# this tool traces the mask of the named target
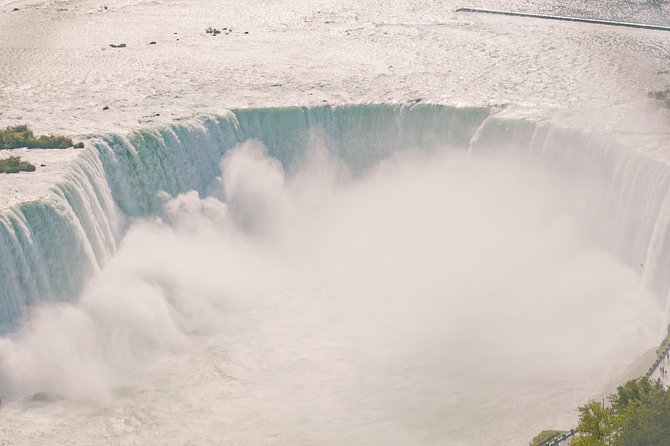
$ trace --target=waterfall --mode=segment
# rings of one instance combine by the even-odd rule
[[[64,301],[76,298],[86,281],[112,257],[132,220],[158,214],[162,202],[158,193],[162,191],[173,196],[192,189],[204,196],[219,173],[219,160],[225,152],[246,139],[259,139],[289,172],[311,146],[322,146],[333,158],[345,162],[354,173],[361,172],[398,150],[413,148],[424,150],[448,149],[467,151],[473,156],[482,151],[521,154],[547,169],[578,201],[586,219],[599,229],[592,237],[628,265],[641,267],[643,284],[664,299],[670,287],[670,236],[670,170],[666,164],[604,135],[584,130],[566,129],[551,123],[501,117],[486,109],[423,104],[409,105],[385,104],[303,108],[297,107],[233,110],[221,116],[208,116],[163,128],[137,131],[127,135],[106,135],[94,137],[71,166],[64,180],[52,186],[50,197],[39,201],[23,202],[0,215],[0,273],[4,279],[0,292],[0,334],[12,331],[34,305],[48,301]]]
[[[670,167],[665,162],[617,141],[614,137],[590,131],[565,128],[547,122],[507,119],[491,116],[483,124],[471,144],[470,151],[492,150],[521,153],[555,176],[561,187],[570,192],[582,216],[595,231],[590,235],[601,247],[611,250],[619,260],[631,267],[641,270],[643,286],[665,299],[670,289],[670,276],[666,272],[670,270]]]
[[[96,150],[86,150],[76,159],[62,182],[55,184],[49,197],[40,201],[23,202],[0,215],[0,273],[3,278],[3,286],[0,290],[0,332],[7,332],[24,316],[29,306],[42,302],[70,299],[78,293],[88,277],[103,266],[105,261],[114,253],[120,236],[120,216],[106,182],[102,164]]]

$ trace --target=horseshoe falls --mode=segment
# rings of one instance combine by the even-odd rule
[[[93,137],[42,199],[5,206],[0,217],[0,332],[0,394],[4,421],[0,433],[12,444],[95,443],[114,444],[350,444],[521,444],[545,427],[570,428],[576,419],[576,406],[616,385],[634,359],[657,344],[667,324],[670,258],[670,171],[666,162],[616,136],[510,115],[493,108],[444,106],[421,103],[240,109],[161,127]]]

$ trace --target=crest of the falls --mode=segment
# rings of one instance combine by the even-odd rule
[[[473,156],[482,151],[504,152],[506,156],[525,156],[554,176],[573,194],[577,206],[596,231],[592,235],[602,247],[613,250],[628,265],[641,268],[644,285],[665,300],[670,286],[670,241],[668,237],[670,175],[667,164],[603,135],[526,120],[500,117],[484,109],[419,104],[412,106],[376,105],[306,108],[242,109],[220,117],[209,117],[161,129],[138,131],[128,136],[112,135],[94,138],[88,148],[72,164],[64,180],[54,185],[48,199],[20,203],[1,215],[0,223],[0,254],[4,285],[0,290],[0,328],[6,333],[25,315],[28,308],[42,302],[75,299],[84,282],[112,256],[131,219],[155,214],[160,206],[159,191],[173,195],[193,189],[204,196],[218,173],[218,160],[227,150],[246,139],[257,139],[267,146],[270,154],[291,170],[309,147],[322,146],[336,159],[344,161],[354,172],[364,170],[394,152],[407,148],[469,150]]]
[[[0,331],[8,332],[23,318],[30,307],[47,301],[65,301],[75,299],[86,280],[112,256],[130,221],[134,218],[153,215],[159,210],[161,201],[158,192],[174,195],[194,189],[204,196],[218,173],[218,160],[231,146],[248,139],[258,139],[268,146],[271,154],[290,167],[313,143],[323,144],[330,152],[357,171],[404,147],[436,147],[444,144],[464,147],[488,113],[485,109],[420,106],[369,105],[364,106],[238,110],[221,117],[208,117],[192,122],[163,129],[139,131],[128,136],[112,135],[94,138],[89,147],[73,164],[65,179],[54,185],[52,194],[44,200],[21,203],[2,215],[0,254],[5,284],[0,291]]]

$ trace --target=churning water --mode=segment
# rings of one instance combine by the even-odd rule
[[[576,406],[599,394],[638,355],[656,343],[662,328],[667,286],[660,272],[667,258],[663,228],[669,179],[657,164],[595,136],[533,123],[490,117],[488,110],[422,106],[371,106],[311,109],[248,110],[161,131],[103,138],[81,156],[67,181],[56,188],[50,202],[26,205],[2,216],[3,264],[19,272],[4,286],[2,319],[7,335],[0,340],[0,392],[3,398],[1,434],[12,444],[151,444],[432,445],[519,444],[547,427],[571,427]],[[58,254],[46,247],[60,242]]]

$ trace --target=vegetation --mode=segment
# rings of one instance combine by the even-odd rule
[[[579,408],[579,423],[577,427],[578,434],[570,441],[570,446],[666,446],[670,437],[670,389],[666,389],[660,381],[651,381],[646,378],[639,378],[627,382],[618,388],[616,393],[608,397],[609,407],[598,402],[592,401]]]
[[[0,149],[10,149],[26,147],[29,148],[45,148],[52,149],[74,147],[72,139],[64,136],[45,135],[35,136],[32,130],[29,129],[27,125],[19,125],[12,127],[8,127],[5,129],[0,129]],[[76,148],[84,147],[82,143],[77,143]]]
[[[564,431],[550,430],[546,430],[541,432],[530,441],[530,446],[538,446],[545,443],[554,438],[560,436],[565,433]]]
[[[22,161],[20,157],[16,156],[11,156],[4,159],[0,159],[0,173],[17,173],[21,171],[31,172],[36,170],[36,167],[32,164],[26,161]]]

